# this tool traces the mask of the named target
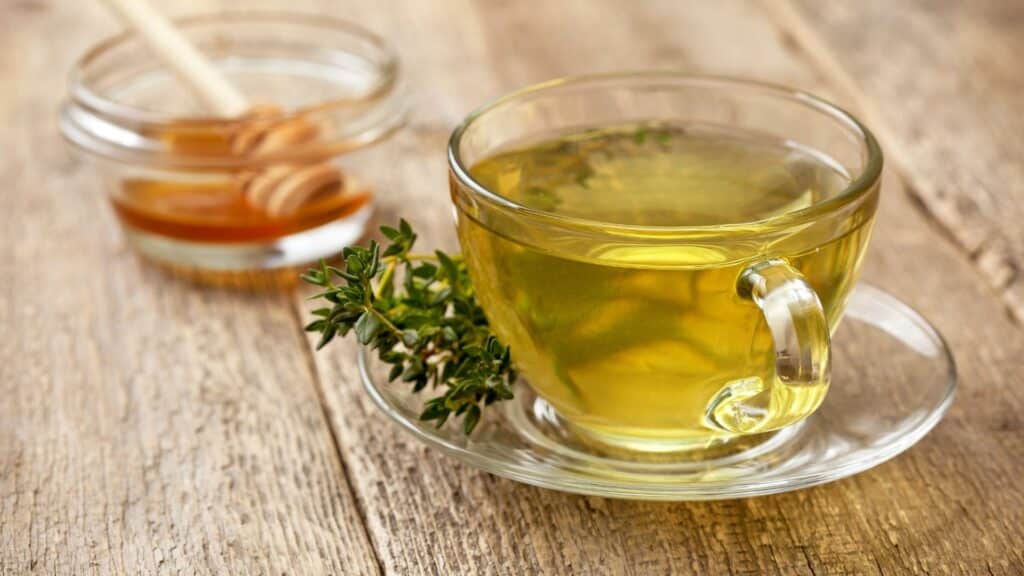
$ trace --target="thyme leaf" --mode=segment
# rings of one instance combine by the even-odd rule
[[[461,418],[464,433],[470,435],[480,421],[483,409],[495,402],[512,399],[516,372],[511,360],[511,351],[494,336],[478,303],[462,257],[437,251],[433,254],[417,254],[412,252],[417,236],[411,225],[403,219],[397,228],[385,226],[380,229],[389,242],[385,247],[372,240],[367,247],[346,247],[341,255],[345,265],[339,269],[324,263],[302,275],[303,280],[323,289],[312,298],[320,305],[312,312],[316,318],[305,329],[321,335],[317,348],[323,348],[337,336],[353,332],[358,342],[376,352],[381,361],[390,365],[389,380],[406,382],[416,392],[429,388],[440,393],[425,402],[420,418],[441,426],[450,418]]]

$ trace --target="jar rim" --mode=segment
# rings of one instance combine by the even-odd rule
[[[148,163],[152,162],[179,167],[226,167],[268,164],[311,155],[311,147],[303,146],[301,150],[287,150],[251,156],[170,153],[166,150],[153,150],[126,144],[110,135],[126,128],[132,132],[158,133],[172,127],[182,129],[201,127],[215,131],[231,131],[249,119],[208,116],[202,114],[175,116],[121,102],[101,95],[85,78],[90,66],[103,56],[137,39],[135,32],[127,31],[103,39],[89,48],[76,60],[68,75],[68,97],[61,107],[61,132],[72,144],[98,155],[131,162]],[[400,69],[399,58],[390,44],[377,34],[355,23],[325,15],[274,10],[270,11],[222,11],[192,15],[172,20],[179,29],[186,30],[201,26],[222,23],[233,26],[268,24],[294,26],[335,32],[366,43],[373,51],[373,83],[356,97],[336,97],[285,111],[274,117],[275,123],[356,106],[365,107],[367,111],[359,116],[366,119],[357,133],[316,143],[316,154],[335,155],[368,145],[389,135],[404,122],[406,110],[404,96],[399,85]]]
[[[543,222],[548,225],[585,231],[591,234],[666,239],[701,237],[764,235],[804,224],[835,213],[865,197],[880,181],[884,159],[880,146],[871,131],[846,110],[824,99],[807,92],[772,83],[729,76],[693,74],[674,70],[650,70],[567,76],[528,86],[486,103],[469,114],[454,130],[448,142],[448,163],[454,178],[473,195],[500,211],[513,212],[518,216]],[[673,82],[685,86],[706,86],[753,91],[790,100],[825,115],[856,136],[865,159],[864,165],[841,192],[825,200],[806,207],[758,220],[734,223],[691,225],[636,225],[563,215],[525,205],[490,190],[472,176],[462,157],[461,148],[462,139],[470,127],[490,112],[505,105],[560,88],[612,82],[665,82]]]

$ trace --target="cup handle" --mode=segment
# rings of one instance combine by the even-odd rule
[[[807,417],[820,405],[827,391],[830,378],[831,347],[829,326],[817,294],[800,273],[784,259],[770,259],[748,266],[738,278],[737,291],[741,297],[752,301],[761,309],[773,339],[775,364],[775,378],[767,387],[759,378],[734,382],[723,389],[709,407],[707,416],[717,426],[734,433],[756,433],[778,429]]]

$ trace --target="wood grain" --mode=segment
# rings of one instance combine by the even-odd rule
[[[961,362],[964,386],[952,414],[920,445],[891,463],[851,479],[794,494],[719,503],[648,504],[569,495],[528,487],[482,474],[423,447],[388,423],[362,393],[353,364],[354,346],[346,342],[316,357],[331,415],[357,493],[367,511],[369,532],[386,571],[398,574],[494,573],[667,574],[805,574],[1020,573],[1023,561],[1016,536],[1024,529],[1024,501],[1016,482],[1021,473],[1021,381],[1015,370],[1024,341],[987,288],[975,281],[972,266],[922,215],[899,179],[890,174],[866,276],[925,310],[949,336]],[[467,112],[487,98],[531,82],[569,73],[672,66],[696,71],[746,75],[788,83],[851,102],[857,97],[848,93],[772,23],[775,14],[745,2],[692,3],[648,2],[624,12],[617,2],[444,3],[424,7],[393,1],[376,14],[394,17],[381,21],[406,59],[420,97],[412,127],[361,167],[381,182],[384,218],[405,214],[423,231],[423,242],[449,248],[455,247],[445,186],[444,145],[456,109]],[[441,25],[459,34],[436,36]]]
[[[376,573],[378,568],[322,410],[308,356],[288,294],[244,294],[190,286],[142,263],[126,251],[94,176],[67,152],[56,131],[55,116],[70,59],[108,28],[91,3],[19,3],[0,5],[0,51],[5,89],[0,90],[0,180],[5,184],[0,196],[0,420],[0,574],[188,574]]]
[[[811,48],[810,56],[828,69],[828,75],[855,89],[867,117],[885,135],[890,158],[903,168],[912,194],[967,252],[1017,320],[1024,323],[1024,169],[1024,81],[1020,57],[1024,51],[1024,9],[1020,2],[993,0],[961,2],[914,0],[897,3],[875,0],[855,4],[798,0],[779,10],[794,37]]]

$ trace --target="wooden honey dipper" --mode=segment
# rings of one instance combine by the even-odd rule
[[[206,109],[222,117],[242,120],[239,130],[232,136],[231,151],[241,156],[270,153],[317,140],[321,129],[303,117],[282,118],[281,109],[268,105],[252,106],[241,92],[165,17],[153,8],[147,0],[105,0],[106,4],[145,41],[158,57],[196,96]],[[273,217],[286,216],[325,192],[343,193],[346,182],[342,172],[330,164],[323,163],[273,166],[264,170],[248,172],[239,177],[247,202]]]
[[[263,170],[246,173],[241,176],[241,182],[248,203],[260,207],[271,216],[284,216],[292,213],[308,202],[327,192],[341,193],[345,190],[346,180],[342,172],[330,163],[321,162],[298,165],[277,165]],[[232,136],[231,146],[234,153],[240,155],[264,154],[315,141],[320,137],[320,128],[306,118],[296,117],[281,119],[279,111],[275,107],[265,105],[252,108],[247,115],[253,121],[242,124],[239,131]]]

